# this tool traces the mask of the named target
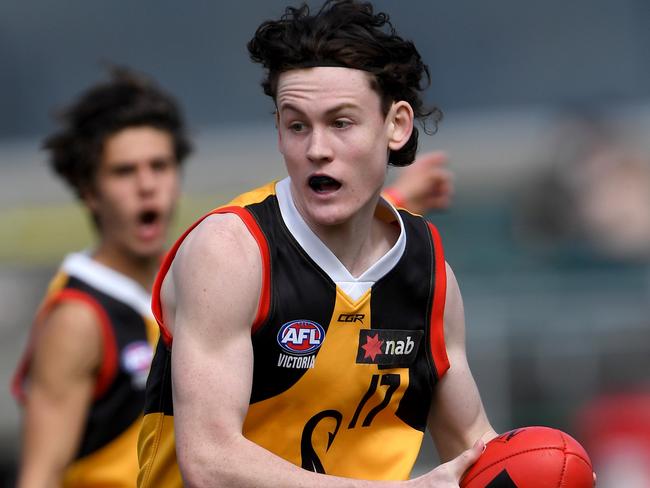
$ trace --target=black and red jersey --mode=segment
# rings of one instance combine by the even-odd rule
[[[243,432],[248,439],[292,463],[311,471],[352,478],[386,480],[408,479],[419,451],[436,383],[449,367],[444,341],[443,316],[446,285],[445,264],[437,229],[421,218],[395,209],[382,200],[375,216],[399,227],[400,238],[390,251],[359,277],[352,277],[327,247],[311,232],[293,205],[287,179],[249,192],[208,214],[233,213],[240,217],[258,243],[264,274],[259,309],[251,329],[254,363],[251,398]],[[161,329],[161,340],[155,354],[147,390],[147,400],[139,447],[141,467],[139,487],[181,487],[173,446],[173,404],[171,400],[171,361],[173,338],[165,326],[160,304],[160,287],[184,235],[169,252],[153,289],[153,309]]]
[[[44,317],[61,302],[80,301],[90,306],[97,316],[102,335],[103,359],[96,376],[94,396],[88,413],[79,448],[73,461],[64,473],[63,487],[94,486],[133,487],[138,474],[137,439],[144,403],[144,391],[152,357],[152,345],[157,338],[158,332],[150,308],[150,294],[133,280],[95,261],[85,253],[74,253],[67,256],[51,283],[32,328],[30,340],[13,380],[13,393],[21,404],[29,399],[29,370],[33,352],[32,347],[44,324]]]

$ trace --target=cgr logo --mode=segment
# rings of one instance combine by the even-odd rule
[[[277,341],[281,348],[293,355],[303,356],[311,353],[320,348],[325,336],[324,328],[318,323],[307,320],[298,320],[286,323],[280,328],[277,337]]]
[[[336,321],[341,322],[358,322],[356,321],[363,323],[363,319],[365,318],[365,314],[351,314],[341,313]]]

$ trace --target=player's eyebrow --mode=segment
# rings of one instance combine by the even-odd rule
[[[292,111],[297,112],[302,114],[303,112],[302,110],[295,105],[290,102],[282,102],[277,106],[277,110],[278,112],[287,111]]]
[[[346,102],[339,104],[325,111],[326,115],[332,115],[345,110],[357,110],[359,109],[359,105],[349,102]]]
[[[325,113],[326,116],[330,116],[342,111],[347,110],[358,110],[360,105],[350,102],[343,102],[326,110]],[[278,107],[278,112],[287,110],[296,112],[300,114],[304,114],[304,111],[294,104],[290,102],[281,103]]]

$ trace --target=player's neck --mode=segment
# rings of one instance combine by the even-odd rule
[[[389,251],[398,239],[400,231],[398,227],[389,224],[373,216],[367,218],[351,221],[339,226],[324,227],[319,229],[312,229],[346,268],[352,276],[357,277],[361,275]]]
[[[147,290],[151,290],[156,273],[160,263],[160,257],[142,257],[129,254],[116,249],[110,246],[100,244],[93,254],[93,259],[102,264],[134,280]]]

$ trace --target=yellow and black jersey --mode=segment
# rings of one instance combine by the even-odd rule
[[[150,294],[133,280],[93,260],[84,253],[73,253],[66,257],[59,271],[52,281],[32,328],[30,340],[13,380],[12,389],[19,402],[23,403],[29,395],[29,372],[33,343],[42,326],[44,317],[58,304],[70,301],[80,301],[89,305],[96,314],[100,325],[103,343],[103,359],[97,375],[94,394],[77,454],[64,473],[63,487],[109,486],[118,488],[135,487],[138,472],[137,451],[137,440],[144,403],[144,391],[153,353],[152,345],[157,339],[158,331],[150,309]]]
[[[253,191],[210,213],[234,213],[242,219],[258,243],[264,270],[263,287],[256,319],[251,327],[254,363],[250,404],[243,431],[247,438],[279,456],[310,471],[360,479],[393,480],[408,479],[419,450],[435,385],[449,366],[444,343],[443,317],[446,283],[444,258],[437,230],[426,221],[381,202],[375,215],[401,228],[400,237],[392,249],[360,277],[353,277],[307,226],[293,205],[288,179]],[[144,423],[139,443],[140,487],[182,487],[174,456],[170,369],[173,339],[164,324],[160,304],[159,288],[184,235],[168,254],[154,287],[153,308],[163,336],[156,351],[148,384]]]

